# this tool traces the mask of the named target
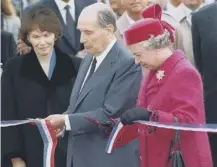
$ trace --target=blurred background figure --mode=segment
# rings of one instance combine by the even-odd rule
[[[124,12],[125,11],[124,6],[122,2],[123,1],[125,0],[110,0],[110,5],[116,15],[117,19],[119,19],[122,15]]]
[[[41,1],[39,0],[12,0],[12,2],[15,8],[17,14],[19,17],[21,13],[23,9],[24,9],[29,5],[38,1]]]
[[[126,29],[131,25],[133,24],[138,20],[142,19],[142,17],[141,13],[144,8],[148,5],[148,0],[121,0],[121,2],[124,7],[125,11],[122,15],[117,21],[117,24],[118,34],[120,34],[121,39],[119,40],[123,40],[123,34]]]
[[[4,68],[4,66],[8,60],[10,58],[16,55],[17,55],[16,52],[16,44],[12,33],[4,31],[1,31],[1,42],[2,40],[1,45],[1,66],[3,70]]]
[[[182,49],[184,52],[187,59],[194,65],[195,65],[195,63],[193,53],[192,36],[191,29],[192,23],[191,19],[192,17],[192,13],[197,11],[204,6],[203,0],[182,0],[183,4],[184,11],[185,17],[180,21],[180,25],[177,29],[176,31],[177,31],[175,38],[176,38],[175,43],[176,41],[175,45],[177,49]]]
[[[1,29],[12,33],[15,40],[17,40],[18,36],[18,32],[20,27],[20,20],[16,13],[14,6],[11,0],[1,0]]]
[[[181,0],[167,0],[167,1],[163,9],[162,21],[163,20],[165,21],[174,27],[176,28],[177,27],[180,25],[180,21],[185,17],[183,5]]]
[[[206,118],[207,123],[217,123],[217,104],[216,106],[217,98],[217,64],[216,66],[217,58],[217,1],[215,3],[208,5],[201,9],[197,12],[192,14],[192,31],[193,47],[195,62],[197,68],[202,76],[204,85],[205,104]],[[217,167],[217,134],[209,134],[209,138],[211,146],[212,154],[214,165],[214,167]]]

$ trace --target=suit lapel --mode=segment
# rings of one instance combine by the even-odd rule
[[[106,57],[95,72],[89,80],[85,85],[80,93],[80,94],[76,103],[75,109],[77,107],[90,91],[104,80],[111,72],[112,68],[112,64],[117,60],[118,52],[118,45],[119,45],[116,41],[116,43],[110,51]],[[84,76],[82,80],[82,82],[80,82],[80,85],[82,85],[84,78],[86,75],[87,70],[86,71],[86,73],[84,69],[83,73],[85,73]],[[89,65],[88,67],[87,69],[89,68]]]
[[[45,74],[40,64],[34,51],[33,50],[28,54],[24,56],[21,68],[21,76],[26,77],[31,80],[40,84],[43,86],[48,86],[49,82],[50,82],[46,75]]]
[[[84,61],[80,69],[74,85],[71,98],[70,101],[74,102],[72,103],[76,102],[79,96],[80,90],[86,75],[92,60],[92,56],[88,55],[84,58]]]
[[[65,23],[61,14],[57,5],[54,0],[50,0],[52,1],[48,1],[47,5],[50,6],[50,7],[56,14],[58,18],[61,23],[61,24],[63,27],[64,28],[65,27]]]

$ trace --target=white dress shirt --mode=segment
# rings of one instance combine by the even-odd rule
[[[179,6],[176,7],[172,5],[172,4],[168,2],[166,7],[168,12],[169,13],[170,13],[173,18],[179,22],[180,22],[181,19],[185,17],[184,8],[184,6],[182,2]]]
[[[130,25],[132,25],[136,22],[131,18],[130,17],[126,12],[126,16],[128,21]]]
[[[98,56],[96,56],[97,63],[96,64],[95,70],[94,72],[96,71],[105,58],[108,54],[109,52],[112,48],[116,42],[117,40],[115,39],[111,41],[111,42],[103,52]],[[67,131],[70,131],[71,129],[70,123],[68,115],[66,115],[65,118],[65,126]],[[81,87],[80,91],[80,93],[82,89],[87,78],[87,77],[89,74],[93,60],[92,61],[89,68],[84,80]]]
[[[75,5],[74,0],[70,0],[68,3],[63,1],[64,0],[55,0],[55,4],[56,3],[59,10],[66,25],[66,8],[65,10],[66,5],[69,5],[70,6],[69,11],[70,9],[70,13],[73,19],[75,20]]]
[[[195,12],[202,8],[204,5],[204,3],[203,3],[195,10],[194,11],[189,8],[185,6],[184,7],[185,14],[187,18],[188,23],[191,25],[192,25],[191,18],[192,20],[192,12]]]

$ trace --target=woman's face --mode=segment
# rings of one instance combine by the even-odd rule
[[[130,46],[129,47],[129,48],[134,55],[135,57],[135,62],[136,64],[140,64],[143,68],[151,70],[154,70],[158,68],[159,66],[158,58],[157,53],[158,52],[154,49],[144,47],[140,44],[134,44]]]
[[[53,49],[56,38],[55,40],[55,34],[50,32],[44,31],[42,31],[38,28],[33,30],[29,33],[28,38],[29,42],[31,43],[33,48],[37,55],[43,56],[47,56],[50,55]]]

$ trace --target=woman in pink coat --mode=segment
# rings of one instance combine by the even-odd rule
[[[201,77],[197,71],[185,57],[182,51],[171,51],[170,46],[173,41],[173,34],[169,25],[157,19],[146,18],[137,22],[128,29],[125,33],[125,41],[135,56],[135,62],[145,68],[150,69],[142,84],[138,100],[137,108],[131,109],[125,112],[121,118],[121,122],[125,125],[130,125],[137,120],[147,120],[168,123],[174,122],[175,116],[180,123],[205,124],[205,118],[203,92],[203,87]],[[171,153],[171,142],[175,137],[175,131],[161,128],[155,128],[141,124],[138,129],[140,144],[140,151],[141,167],[172,167],[171,161],[168,162],[168,158]],[[208,140],[207,133],[201,132],[197,132],[179,131],[180,137],[180,148],[186,167],[213,167],[209,143]]]

